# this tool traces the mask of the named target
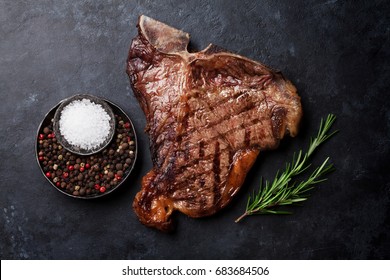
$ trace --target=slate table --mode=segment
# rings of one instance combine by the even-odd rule
[[[390,215],[389,150],[390,132],[389,89],[390,29],[388,1],[119,1],[44,1],[23,1],[1,0],[0,5],[0,156],[0,259],[306,259],[385,259],[390,257]],[[277,151],[262,153],[248,176],[240,193],[225,210],[210,218],[192,219],[180,214],[176,215],[177,230],[171,235],[141,226],[131,208],[131,203],[140,186],[140,179],[151,167],[147,136],[143,132],[145,119],[134,97],[125,72],[125,62],[130,43],[137,31],[135,25],[141,13],[191,33],[193,49],[202,49],[211,42],[280,70],[295,83],[302,98],[304,113],[301,132],[297,138],[284,140]],[[119,105],[133,120],[140,141],[137,167],[121,189],[104,200],[83,201],[69,198],[54,190],[42,175],[36,162],[34,147],[38,125],[49,110],[61,100],[80,92],[86,92],[106,98]],[[233,223],[244,209],[248,195],[259,185],[261,175],[271,180],[277,170],[299,149],[307,146],[309,137],[314,134],[322,117],[332,112],[338,117],[335,127],[341,131],[315,154],[314,163],[318,163],[329,155],[337,170],[313,192],[309,200],[300,207],[293,208],[294,215],[249,217],[238,224]]]

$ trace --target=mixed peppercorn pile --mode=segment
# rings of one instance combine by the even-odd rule
[[[111,143],[103,150],[93,155],[83,156],[72,153],[64,149],[57,141],[56,137],[53,132],[52,121],[41,127],[38,136],[38,145],[37,154],[39,163],[46,177],[60,190],[76,197],[95,197],[109,192],[119,185],[132,169],[135,160],[136,146],[133,128],[126,116],[115,115],[117,125],[114,137]]]

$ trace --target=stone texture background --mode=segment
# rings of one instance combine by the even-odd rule
[[[0,259],[303,259],[390,259],[390,188],[389,175],[390,108],[389,89],[390,29],[388,1],[147,1],[113,0],[109,1],[1,0],[0,5],[0,183]],[[141,178],[151,167],[147,138],[143,132],[145,119],[132,93],[125,71],[125,62],[130,43],[137,31],[135,27],[139,14],[146,14],[192,34],[191,48],[203,49],[211,42],[279,69],[296,84],[302,99],[304,114],[301,133],[297,138],[284,140],[278,151],[262,153],[249,174],[242,190],[228,208],[213,217],[193,220],[181,214],[176,215],[178,229],[172,234],[164,234],[140,225],[131,208],[132,200],[139,188]],[[124,186],[106,199],[97,201],[79,201],[65,196],[53,189],[40,172],[36,162],[34,150],[36,131],[45,114],[62,99],[80,92],[85,92],[104,97],[119,105],[133,119],[138,135],[140,152],[137,167]],[[316,131],[320,118],[332,112],[338,117],[335,127],[341,132],[321,148],[314,158],[317,163],[329,155],[338,170],[313,192],[311,198],[301,207],[293,208],[294,214],[289,216],[261,216],[248,218],[238,225],[233,220],[242,213],[248,196],[259,184],[261,176],[270,179],[295,151],[307,146],[309,137]]]

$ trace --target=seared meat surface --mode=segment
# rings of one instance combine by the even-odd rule
[[[300,100],[295,87],[279,73],[259,63],[212,45],[199,52],[189,53],[187,49],[189,34],[142,15],[138,23],[138,36],[133,39],[128,55],[127,70],[133,90],[147,119],[146,131],[149,135],[153,169],[144,176],[141,189],[136,196],[132,206],[143,224],[165,231],[172,230],[172,221],[170,217],[173,211],[177,210],[191,217],[201,217],[211,215],[227,205],[240,188],[247,174],[261,150],[275,149],[285,134],[296,135],[302,112]]]

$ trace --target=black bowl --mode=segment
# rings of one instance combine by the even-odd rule
[[[129,135],[131,135],[131,139],[134,143],[133,152],[133,158],[131,164],[123,170],[123,175],[118,184],[102,193],[98,192],[87,195],[73,195],[72,191],[66,189],[56,185],[56,182],[53,181],[53,177],[49,177],[45,174],[48,172],[47,167],[47,161],[45,167],[44,161],[40,160],[40,135],[44,133],[43,131],[45,127],[53,129],[53,122],[55,113],[58,109],[67,99],[62,101],[49,111],[41,122],[37,131],[35,148],[36,152],[36,159],[43,175],[56,190],[70,197],[81,199],[93,199],[105,196],[122,186],[132,171],[136,163],[138,147],[136,133],[132,122],[129,117],[120,107],[109,101],[104,99],[106,103],[112,110],[114,114],[114,120],[119,117],[126,123],[129,124]],[[81,155],[67,151],[76,158],[88,159],[93,157],[98,159],[104,157],[109,149],[114,149],[117,141],[111,141],[111,143],[103,150],[92,155]],[[56,134],[51,140],[56,142],[57,147],[59,143]],[[113,140],[117,139],[117,131],[114,132]],[[117,124],[116,124],[117,130],[121,127]],[[52,160],[49,157],[46,161]]]

